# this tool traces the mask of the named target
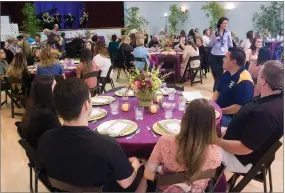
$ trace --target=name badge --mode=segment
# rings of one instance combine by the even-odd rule
[[[221,52],[225,52],[225,48],[223,47],[221,47]]]

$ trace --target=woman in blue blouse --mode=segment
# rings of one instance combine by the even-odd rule
[[[228,48],[233,47],[233,45],[231,36],[231,32],[227,30],[228,18],[222,17],[218,20],[217,26],[218,30],[214,33],[212,35],[209,43],[209,47],[212,47],[211,52],[210,61],[211,69],[214,79],[214,86],[213,91],[216,91],[219,85],[220,79],[223,73],[223,59],[225,55],[228,50]]]
[[[148,58],[150,58],[150,56],[147,48],[144,47],[144,39],[142,38],[138,38],[136,41],[136,46],[137,46],[134,50],[133,54],[135,59],[135,63],[136,67],[140,70],[144,70],[146,64],[149,64],[149,62]],[[142,58],[146,61],[136,61],[136,58]]]

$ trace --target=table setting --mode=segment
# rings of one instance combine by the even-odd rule
[[[115,137],[122,147],[125,153],[129,156],[135,156],[148,157],[151,153],[154,146],[161,135],[170,134],[178,135],[180,128],[180,123],[187,105],[190,101],[183,97],[183,95],[188,97],[191,96],[193,101],[196,98],[201,98],[197,93],[193,93],[194,97],[190,94],[193,92],[182,92],[171,89],[169,93],[164,95],[160,94],[156,95],[152,103],[149,107],[141,107],[137,98],[135,97],[118,96],[114,94],[118,91],[110,91],[102,95],[91,98],[93,108],[100,108],[106,112],[103,117],[98,115],[92,118],[92,113],[89,118],[89,127],[96,132],[113,137]],[[216,121],[218,128],[220,123],[222,115],[221,110],[217,104],[211,101],[210,102],[216,110]]]

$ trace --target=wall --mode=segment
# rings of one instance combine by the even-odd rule
[[[146,27],[151,34],[158,33],[161,29],[165,27],[165,18],[163,17],[164,13],[169,13],[169,9],[170,5],[175,4],[186,7],[189,11],[188,12],[188,18],[184,25],[186,33],[191,29],[199,28],[201,34],[204,28],[205,29],[209,27],[209,20],[206,16],[206,14],[201,8],[206,2],[190,2],[183,1],[179,2],[124,2],[125,9],[135,6],[140,8],[141,13],[146,19],[149,23],[147,27]],[[225,6],[229,5],[229,3],[234,4],[235,8],[227,12],[225,16],[229,18],[228,30],[235,32],[237,36],[241,39],[245,38],[246,32],[253,29],[251,20],[255,12],[259,12],[261,4],[267,5],[271,2],[222,2],[221,4]]]

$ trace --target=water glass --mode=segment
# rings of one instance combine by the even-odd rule
[[[120,112],[118,110],[119,108],[119,101],[115,101],[111,103],[110,102],[111,112],[112,115],[116,115]]]
[[[165,112],[165,118],[168,119],[172,118],[173,114],[173,110],[175,106],[175,103],[163,103],[162,106],[164,108]]]
[[[168,100],[175,100],[175,90],[170,89],[166,90],[168,91]]]
[[[183,111],[184,113],[186,105],[186,101],[184,97],[179,97],[178,105],[179,107],[179,111]]]
[[[136,106],[134,107],[135,113],[135,120],[139,121],[142,120],[143,120],[144,107]]]

